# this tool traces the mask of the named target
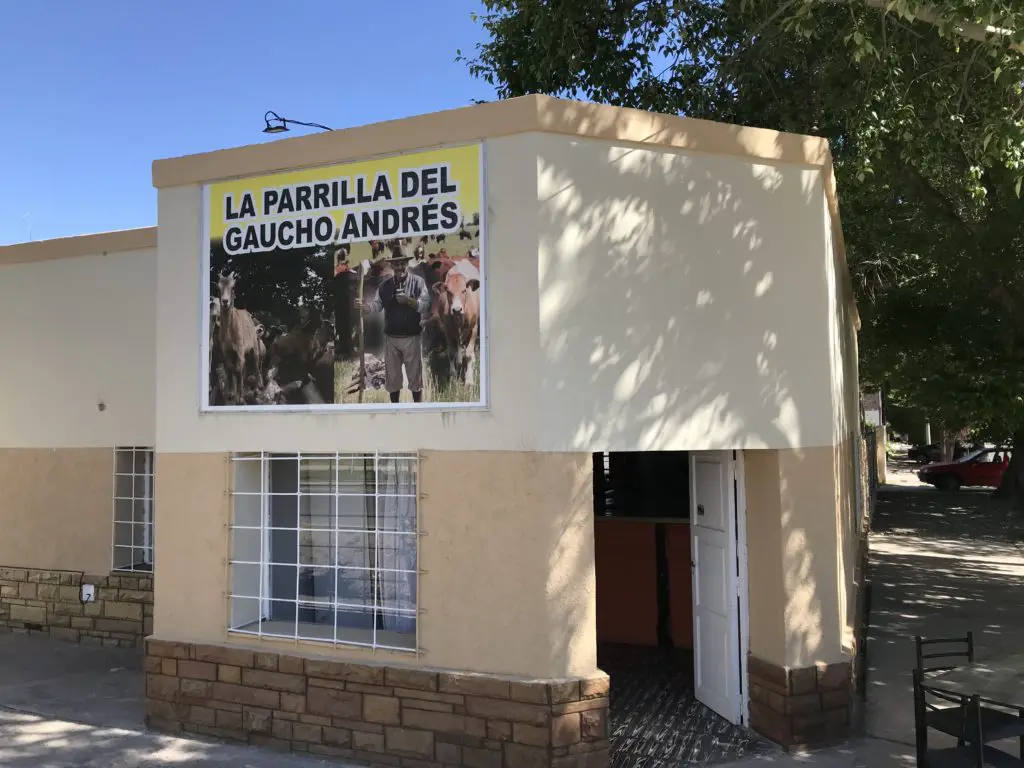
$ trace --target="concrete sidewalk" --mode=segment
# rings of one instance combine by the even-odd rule
[[[171,737],[146,731],[143,719],[145,710],[141,652],[76,645],[41,637],[0,633],[0,766],[7,768],[145,768],[161,766],[192,766],[211,768],[307,768],[335,765],[324,760],[196,739]]]

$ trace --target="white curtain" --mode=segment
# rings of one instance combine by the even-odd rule
[[[378,486],[377,546],[380,590],[378,610],[382,610],[384,630],[409,634],[415,633],[415,615],[417,591],[417,522],[417,459],[410,457],[379,457],[376,474]]]

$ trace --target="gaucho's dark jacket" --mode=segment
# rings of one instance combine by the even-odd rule
[[[416,307],[406,306],[398,302],[396,295],[397,288],[394,277],[388,277],[380,284],[376,295],[369,305],[371,310],[375,312],[383,310],[385,322],[384,333],[389,336],[400,337],[409,337],[419,335],[422,330],[421,319],[430,308],[430,296],[424,279],[415,273],[410,272],[406,274],[404,285],[406,295],[416,300]]]

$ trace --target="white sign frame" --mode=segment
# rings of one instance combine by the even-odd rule
[[[202,185],[201,192],[199,259],[200,274],[199,371],[199,410],[201,414],[257,413],[262,414],[297,413],[348,413],[447,412],[486,411],[491,410],[489,373],[490,331],[488,320],[489,277],[488,273],[490,246],[489,242],[486,146],[483,141],[423,148],[384,156],[380,159],[417,155],[426,152],[470,146],[478,147],[480,238],[480,306],[479,351],[480,373],[479,380],[480,400],[472,403],[401,402],[397,403],[346,403],[214,406],[209,403],[210,351],[210,191],[212,184],[247,178],[223,179]],[[360,162],[356,159],[346,162]]]

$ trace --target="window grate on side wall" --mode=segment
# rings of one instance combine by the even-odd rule
[[[229,569],[229,630],[235,633],[418,653],[419,528],[418,524],[419,456],[413,453],[289,454],[262,452],[234,454]]]
[[[154,560],[154,518],[153,514],[154,450],[150,447],[115,447],[114,452],[114,479],[112,549],[112,570],[152,572]]]

